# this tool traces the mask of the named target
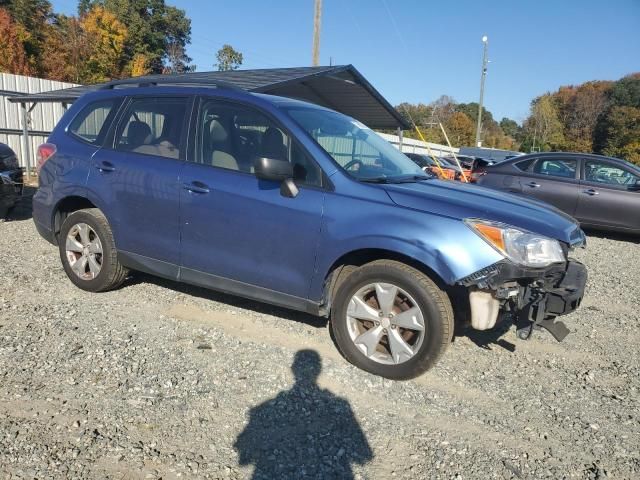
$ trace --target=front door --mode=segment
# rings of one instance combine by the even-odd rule
[[[176,274],[179,261],[179,202],[180,188],[179,177],[186,136],[185,124],[192,100],[188,97],[148,97],[131,99],[108,145],[96,152],[92,159],[88,187],[102,203],[113,230],[116,246],[120,252],[136,255],[139,261],[155,260],[174,265]]]
[[[269,298],[270,291],[302,299],[308,296],[320,234],[324,196],[321,171],[315,163],[285,131],[264,114],[247,106],[203,98],[196,117],[196,135],[194,148],[183,171],[181,191],[182,247],[181,279],[278,303],[275,298]],[[288,160],[294,164],[294,172],[299,194],[293,198],[282,196],[278,182],[259,180],[253,175],[253,162],[260,157]]]
[[[634,189],[640,179],[640,175],[618,164],[599,159],[595,160],[585,159],[584,164],[576,218],[581,222],[589,225],[633,230],[640,231],[640,192]]]

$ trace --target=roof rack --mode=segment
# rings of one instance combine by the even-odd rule
[[[133,78],[123,79],[111,81],[101,86],[100,89],[113,89],[119,86],[133,86],[144,87],[161,85],[184,85],[205,86],[235,90],[243,90],[242,88],[227,82],[208,79],[202,79],[194,78],[190,79],[165,77],[166,78],[146,78],[142,77],[138,78]]]

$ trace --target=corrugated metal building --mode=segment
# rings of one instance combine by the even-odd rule
[[[9,97],[25,94],[37,93],[77,86],[74,84],[5,73],[0,73],[0,142],[9,145],[16,153],[22,167],[26,166],[23,150],[21,114],[21,104],[8,102]],[[30,126],[29,124],[31,165],[35,164],[33,159],[38,145],[44,142],[64,112],[64,106],[60,103],[37,103],[30,113]]]

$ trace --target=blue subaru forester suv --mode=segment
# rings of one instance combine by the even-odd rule
[[[42,236],[59,248],[61,261],[70,280],[84,290],[99,292],[119,287],[132,269],[329,318],[338,348],[347,359],[364,370],[392,379],[412,378],[431,368],[452,340],[455,311],[475,329],[491,329],[499,319],[515,322],[520,337],[527,338],[536,324],[545,328],[561,341],[568,329],[554,318],[577,309],[587,280],[585,266],[568,258],[571,250],[585,244],[584,234],[573,219],[546,205],[475,186],[437,180],[425,175],[413,162],[357,120],[325,108],[287,98],[251,93],[226,85],[137,84],[114,82],[75,101],[39,152],[40,186],[33,200],[35,225]]]

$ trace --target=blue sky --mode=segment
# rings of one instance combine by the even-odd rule
[[[321,64],[341,64],[352,63],[394,105],[404,101],[429,103],[444,93],[462,102],[478,101],[482,50],[481,36],[488,35],[490,62],[484,103],[497,119],[507,116],[521,121],[526,117],[532,97],[562,86],[594,79],[615,79],[640,69],[640,0],[323,0],[323,17],[321,47]],[[192,21],[192,43],[187,50],[200,71],[212,70],[216,51],[226,42],[244,54],[244,68],[262,68],[311,65],[311,54],[314,0],[172,0],[166,2],[185,10]],[[54,10],[65,13],[75,13],[77,0],[53,0]]]

